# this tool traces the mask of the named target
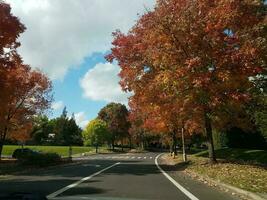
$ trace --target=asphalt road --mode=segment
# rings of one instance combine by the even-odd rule
[[[31,193],[46,196],[50,199],[95,199],[108,200],[112,199],[143,200],[195,200],[199,199],[212,200],[233,200],[234,198],[230,195],[217,190],[197,181],[191,179],[179,171],[174,173],[176,169],[166,166],[160,164],[160,157],[158,160],[158,167],[155,163],[155,159],[159,155],[155,153],[145,153],[143,154],[102,154],[88,157],[84,157],[80,163],[66,166],[59,166],[48,169],[38,170],[34,170],[18,175],[0,179],[0,200],[2,195],[16,192]]]

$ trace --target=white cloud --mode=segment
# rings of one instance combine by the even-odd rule
[[[105,52],[110,49],[112,39],[111,34],[115,29],[121,29],[124,33],[132,26],[137,18],[137,13],[144,13],[145,7],[152,8],[156,0],[64,0],[5,0],[11,4],[12,12],[21,19],[22,23],[26,25],[27,29],[20,39],[22,45],[19,50],[25,62],[34,67],[40,68],[48,74],[52,79],[62,79],[69,69],[73,67],[78,66],[83,62],[84,58],[89,56],[96,52]]]
[[[78,112],[80,113],[75,113],[74,115],[76,122],[81,128],[85,128],[89,121],[89,120],[86,119],[86,116],[84,112]]]
[[[88,70],[88,71],[80,81],[80,86],[82,87],[83,91],[83,96],[86,98],[93,100],[102,100],[108,102],[116,102],[127,104],[129,95],[131,94],[123,92],[119,84],[119,79],[118,74],[120,70],[118,66],[114,64],[108,63],[97,63],[93,68]]]
[[[65,104],[61,101],[56,101],[58,102],[53,102],[51,106],[52,109],[55,110],[59,110],[63,109],[64,105]]]

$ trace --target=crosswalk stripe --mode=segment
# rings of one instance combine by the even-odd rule
[[[130,156],[132,155],[128,156],[124,155],[125,156],[121,155],[117,155],[119,156],[93,156],[89,158],[86,159],[97,159],[95,160],[102,159],[126,159],[124,160],[129,159],[152,159],[155,157],[151,156]],[[82,160],[87,158],[80,158]]]

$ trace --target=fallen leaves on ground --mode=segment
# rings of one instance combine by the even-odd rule
[[[193,172],[227,184],[249,191],[259,193],[263,193],[267,194],[267,186],[266,182],[267,178],[267,172],[266,168],[260,166],[256,166],[243,163],[242,164],[233,162],[228,162],[224,160],[218,160],[218,164],[210,164],[207,158],[197,157],[193,155],[188,156],[189,163],[184,172]],[[180,156],[171,161],[177,163],[182,162],[182,157]]]

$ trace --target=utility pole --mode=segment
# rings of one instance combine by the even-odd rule
[[[182,145],[183,157],[183,161],[186,162],[187,160],[186,152],[185,145],[184,131],[184,127],[182,127]]]

